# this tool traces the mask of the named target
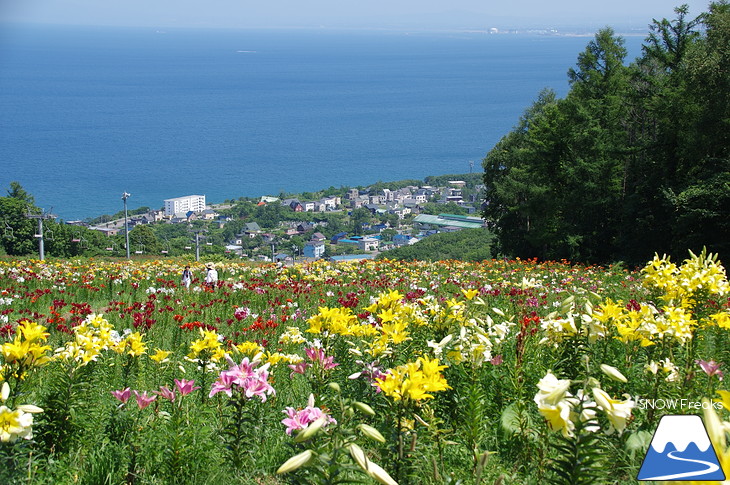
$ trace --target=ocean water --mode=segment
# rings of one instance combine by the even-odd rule
[[[203,193],[211,204],[238,197],[294,192],[469,171],[471,161],[476,172],[489,149],[512,128],[542,88],[550,87],[563,97],[568,90],[567,74],[590,37],[387,32],[171,30],[16,26],[0,29],[0,190],[4,192],[15,179],[34,195],[38,205],[69,221],[122,210],[122,192],[130,192],[129,206],[162,207],[164,198]],[[642,37],[626,37],[630,60],[639,54]]]

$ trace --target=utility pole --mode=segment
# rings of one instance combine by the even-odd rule
[[[127,199],[132,195],[124,191],[122,198],[124,205],[125,236],[125,240],[126,254],[127,259],[130,259],[129,234],[128,222],[127,203]]]
[[[199,228],[192,228],[191,224],[190,227],[192,231],[195,235],[195,261],[199,263],[200,255],[200,238],[205,236],[201,236],[201,233],[205,232],[205,229]]]
[[[49,212],[42,211],[38,214],[28,211],[25,216],[30,219],[37,219],[38,223],[38,233],[34,235],[39,241],[39,258],[42,262],[45,259],[44,244],[43,219],[52,219],[56,217]]]

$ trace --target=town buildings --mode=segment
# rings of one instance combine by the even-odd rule
[[[164,214],[171,217],[181,213],[194,212],[203,212],[206,208],[206,200],[205,195],[190,195],[188,196],[179,197],[164,200]]]

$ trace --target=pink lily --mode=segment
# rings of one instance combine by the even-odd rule
[[[213,383],[211,390],[209,394],[209,398],[213,396],[219,392],[223,392],[231,398],[232,391],[231,387],[235,381],[236,377],[230,373],[225,371],[221,372],[217,381]]]
[[[183,379],[181,380],[175,379],[174,381],[178,390],[182,396],[184,396],[200,388],[200,386],[193,387],[194,385],[194,380],[187,380]]]
[[[267,398],[267,394],[275,394],[275,390],[267,381],[265,376],[259,379],[249,379],[244,387],[246,397],[250,399],[255,396],[259,397],[262,402],[266,402]]]
[[[171,391],[167,386],[160,386],[160,391],[156,391],[154,392],[155,394],[171,401],[172,403],[175,399],[175,393],[172,389]]]
[[[700,360],[696,360],[696,362],[707,375],[711,377],[715,375],[717,376],[719,381],[723,380],[724,375],[720,368],[721,363],[718,363],[713,360],[709,361]]]
[[[150,405],[157,397],[156,395],[150,397],[145,390],[142,394],[135,390],[134,392],[139,409],[143,409]]]
[[[126,403],[130,397],[131,393],[131,389],[128,387],[123,390],[119,390],[113,391],[110,393],[118,400],[123,404],[127,404]]]
[[[304,375],[306,371],[307,368],[311,366],[311,364],[309,364],[303,361],[302,361],[295,364],[289,364],[288,367],[293,370],[290,374],[290,378],[291,378],[296,374],[300,374]]]

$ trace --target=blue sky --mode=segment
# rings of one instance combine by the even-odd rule
[[[606,25],[644,28],[654,18],[673,18],[673,8],[680,3],[669,0],[452,0],[210,0],[0,0],[0,21],[93,25],[132,25],[154,27],[208,27],[245,28],[294,27],[468,29],[567,26],[601,27]],[[696,15],[707,9],[708,1],[687,0],[691,14]]]

